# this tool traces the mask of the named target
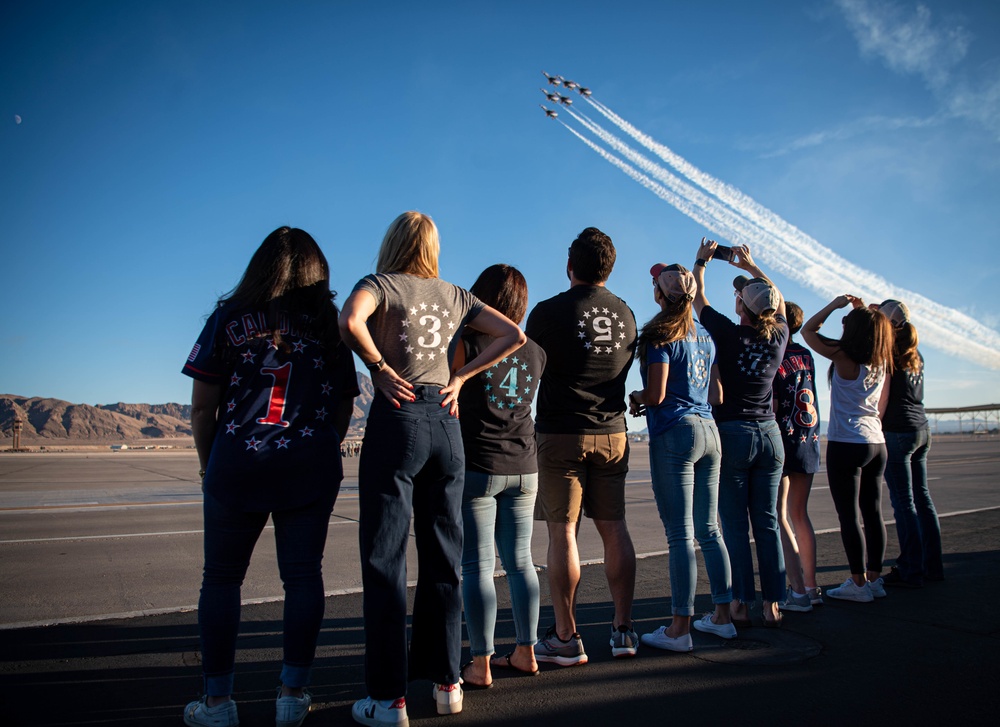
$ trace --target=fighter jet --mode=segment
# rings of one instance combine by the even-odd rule
[[[539,89],[544,93],[549,101],[554,103],[558,103],[561,96],[556,92],[550,92],[544,89]]]
[[[573,102],[572,99],[566,96],[561,96],[561,94],[558,98],[558,102],[566,106],[570,106]]]
[[[577,90],[582,96],[586,97],[590,97],[592,94],[591,90],[589,88],[581,87]]]
[[[561,83],[561,77],[557,76],[551,76],[544,71],[542,71],[543,75],[547,78],[547,81],[549,85],[559,86]]]
[[[579,88],[580,84],[570,80],[565,79],[561,77],[558,77],[562,84],[565,88],[570,89]]]
[[[549,109],[543,105],[539,104],[545,113],[547,117],[552,118],[557,118],[558,114],[556,111]]]

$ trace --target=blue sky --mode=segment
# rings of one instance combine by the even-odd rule
[[[311,232],[327,253],[340,301],[372,266],[385,227],[401,210],[418,209],[434,216],[442,233],[442,278],[468,287],[486,265],[506,261],[525,272],[533,303],[565,289],[565,249],[581,229],[592,224],[611,234],[619,261],[608,286],[631,304],[641,324],[654,313],[648,270],[654,261],[691,263],[704,228],[609,164],[541,110],[542,69],[582,82],[612,111],[714,177],[738,188],[846,260],[997,330],[1000,326],[1000,206],[1000,6],[994,3],[827,0],[784,2],[450,2],[446,3],[266,2],[13,2],[0,8],[0,209],[3,213],[0,392],[89,403],[189,401],[190,381],[178,372],[216,298],[236,283],[257,244],[273,229],[286,223]],[[971,359],[958,346],[949,352],[927,347],[927,404],[940,407],[1000,402],[1000,376]],[[709,268],[709,300],[731,312],[731,269]],[[810,315],[829,299],[778,274],[778,285]],[[575,107],[614,130],[578,97]]]

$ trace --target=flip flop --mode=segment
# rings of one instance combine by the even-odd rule
[[[514,652],[511,651],[502,656],[494,655],[490,660],[491,668],[503,668],[510,669],[527,676],[536,676],[540,673],[537,668],[533,671],[524,670],[515,666],[512,662],[511,658]],[[495,661],[502,658],[505,661]]]
[[[465,669],[473,665],[474,661],[470,661],[460,667],[460,683],[463,689],[471,691],[489,689],[493,687],[493,683],[487,684],[486,685],[474,683],[467,680],[463,676]]]

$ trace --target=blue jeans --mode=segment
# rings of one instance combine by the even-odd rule
[[[669,544],[669,568],[671,589],[672,614],[682,616],[694,616],[694,601],[697,583],[697,567],[693,539],[697,538],[703,553],[714,603],[729,603],[732,599],[731,576],[729,556],[718,526],[718,494],[721,452],[719,435],[714,420],[687,415],[667,431],[651,438],[649,446],[652,489]]]
[[[268,520],[268,512],[243,512],[230,509],[209,494],[204,495],[204,570],[198,611],[206,695],[225,696],[233,692],[236,644],[239,629],[241,601],[240,590],[256,543]],[[330,517],[339,488],[338,482],[326,497],[298,508],[270,513],[275,532],[278,567],[285,591],[282,684],[291,687],[307,686],[325,606],[322,572],[322,561]]]
[[[719,492],[719,510],[725,543],[729,553],[732,569],[734,598],[749,604],[755,602],[754,571],[748,532],[752,526],[760,574],[761,589],[764,600],[776,603],[783,599],[785,591],[785,569],[777,522],[777,496],[783,467],[784,449],[776,421],[746,421],[738,420],[718,423],[722,447],[722,456]]]
[[[464,454],[459,421],[441,406],[440,386],[415,386],[416,402],[403,402],[398,410],[377,391],[370,411],[359,465],[360,547],[364,594],[363,611],[365,622],[365,677],[369,695],[376,699],[395,699],[405,695],[408,681],[422,678],[445,684],[458,683],[462,641],[461,623],[462,607],[459,568],[463,546],[462,501],[464,474]],[[411,516],[418,555],[418,572],[409,649],[407,645],[407,573],[406,558]]]
[[[472,656],[486,656],[494,653],[493,639],[497,609],[494,581],[495,556],[494,539],[506,574],[511,593],[513,618],[517,645],[532,646],[537,640],[539,605],[539,585],[531,554],[531,542],[534,506],[538,487],[538,473],[519,475],[493,475],[466,470],[462,510],[464,525],[464,548],[462,560],[462,589],[465,606],[465,616]]]
[[[941,533],[936,509],[930,495],[927,480],[927,459],[931,445],[930,429],[910,432],[885,432],[887,463],[884,475],[893,509],[900,549],[896,564],[901,576],[908,581],[921,583],[925,574],[935,577],[943,576]]]

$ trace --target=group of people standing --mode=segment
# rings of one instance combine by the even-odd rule
[[[567,252],[568,290],[536,305],[525,322],[529,289],[522,274],[510,265],[492,265],[466,290],[438,278],[438,229],[427,215],[407,211],[388,226],[373,274],[362,278],[338,312],[324,255],[307,232],[283,226],[264,239],[235,290],[220,299],[182,370],[194,379],[192,421],[205,495],[205,564],[199,607],[205,696],[184,708],[186,725],[238,725],[233,689],[241,587],[257,537],[272,517],[285,596],[284,656],[276,702],[276,727],[298,727],[309,712],[308,680],[324,609],[322,560],[329,519],[342,481],[341,446],[358,391],[352,350],[369,370],[375,389],[359,463],[359,536],[364,598],[366,697],[353,705],[353,719],[364,725],[405,726],[407,684],[429,679],[439,715],[461,712],[464,689],[491,688],[496,668],[537,675],[539,661],[572,667],[588,660],[575,618],[581,571],[576,539],[585,514],[602,538],[612,608],[609,643],[613,657],[634,657],[640,644],[675,651],[692,650],[690,627],[730,639],[749,623],[756,597],[749,529],[756,543],[765,626],[781,626],[782,610],[809,610],[822,599],[815,581],[815,541],[805,506],[820,456],[814,368],[809,351],[788,342],[803,317],[755,264],[747,247],[724,249],[731,264],[752,275],[734,280],[736,325],[708,303],[703,282],[708,262],[724,255],[714,241],[702,240],[693,269],[659,263],[650,270],[659,313],[639,331],[629,306],[605,287],[617,257],[611,238],[592,226],[579,234]],[[927,428],[922,413],[922,363],[904,305],[888,301],[879,309],[842,295],[808,321],[802,333],[812,348],[834,361],[828,470],[852,577],[828,596],[870,601],[887,581],[911,586],[941,575],[940,537],[926,485]],[[635,554],[624,515],[628,453],[625,378],[637,357],[644,388],[628,395],[632,415],[647,418],[653,491],[668,540],[673,621],[639,638],[633,626]],[[530,550],[533,520],[545,521],[548,537],[547,570],[555,621],[538,639],[539,585]],[[888,441],[889,480],[903,552],[891,574],[881,578],[885,541],[878,500]],[[516,644],[500,655],[493,644],[497,604],[493,575],[498,552],[510,586]],[[715,609],[695,619],[695,539],[703,550]],[[407,628],[407,550],[412,522],[419,567],[411,623]],[[853,304],[840,340],[826,339],[817,330],[833,309]],[[473,660],[461,666],[463,609]],[[853,512],[858,503],[864,518],[864,535]],[[877,424],[887,405],[886,432]]]

